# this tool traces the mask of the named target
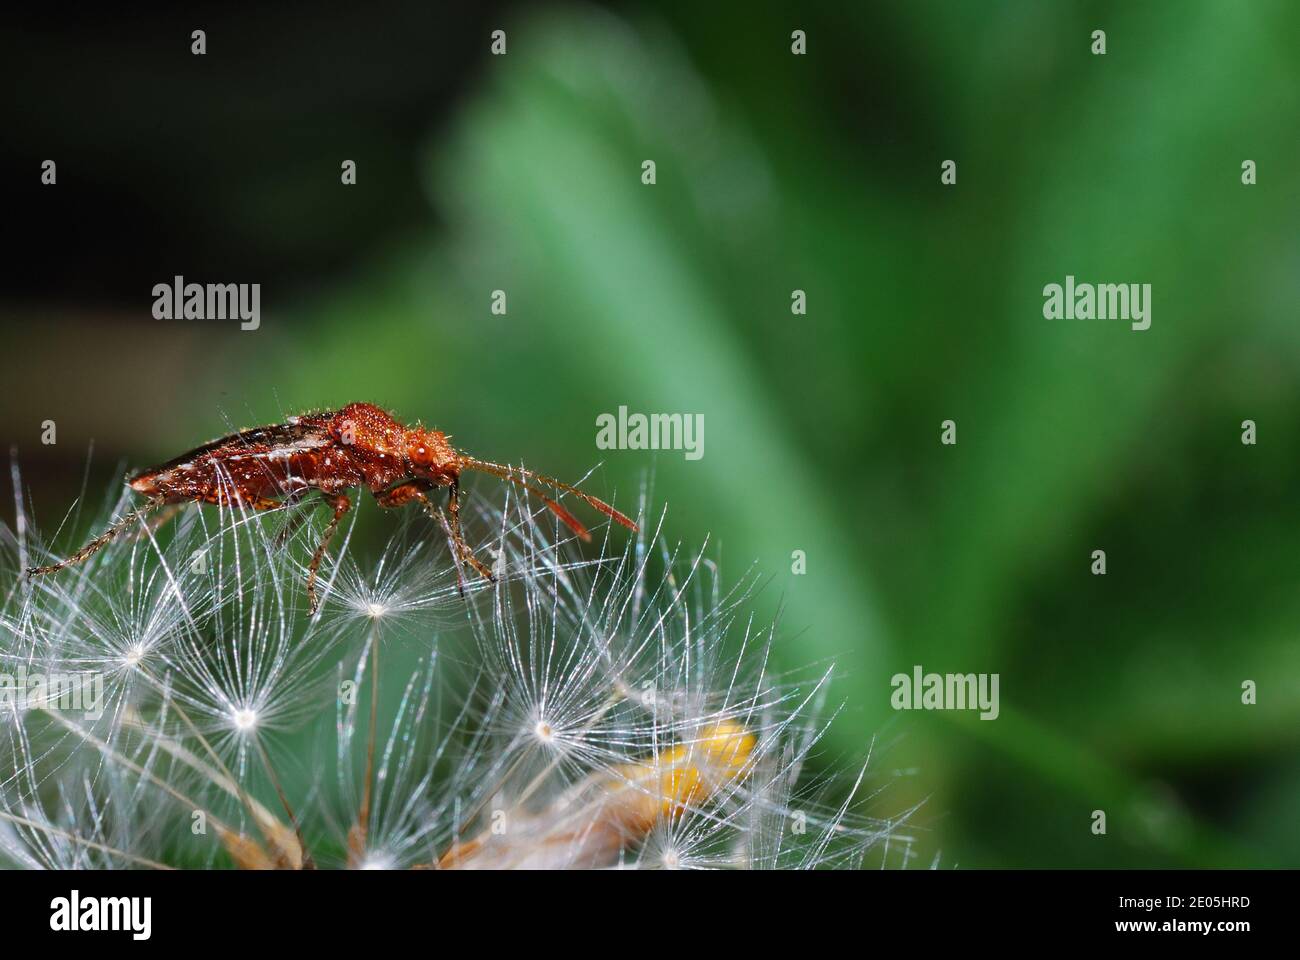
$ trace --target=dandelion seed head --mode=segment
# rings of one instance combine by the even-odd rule
[[[310,517],[301,543],[276,540],[283,518],[227,508],[187,507],[178,526],[117,539],[85,563],[0,598],[0,669],[102,671],[107,703],[97,719],[17,702],[0,729],[0,863],[31,867],[178,865],[300,868],[307,863],[363,869],[609,867],[690,868],[862,866],[868,855],[895,866],[912,860],[911,809],[880,820],[866,815],[878,788],[805,776],[805,764],[822,735],[828,671],[773,673],[773,626],[756,624],[746,610],[757,578],[747,575],[725,587],[705,545],[690,551],[663,536],[664,516],[629,541],[597,527],[595,554],[574,545],[549,510],[505,490],[503,507],[467,494],[461,516],[471,545],[499,574],[496,584],[466,576],[463,594],[437,522],[413,509],[377,556],[350,549],[350,526],[340,530],[320,571],[321,610],[308,618],[301,584],[322,519]],[[207,842],[166,843],[168,829],[188,838],[195,809],[212,818]],[[282,733],[315,740],[319,748],[305,753]],[[332,754],[333,780],[319,778],[321,759]],[[0,568],[14,560],[4,552],[14,538],[0,535]]]

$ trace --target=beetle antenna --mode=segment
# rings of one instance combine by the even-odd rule
[[[514,467],[480,460],[460,454],[459,461],[462,468],[488,473],[524,488],[541,498],[557,517],[573,530],[581,538],[588,541],[592,538],[586,528],[567,510],[526,480],[535,480],[576,496],[596,510],[635,532],[639,530],[638,525],[628,517],[605,502],[570,485],[553,478],[519,467]]]

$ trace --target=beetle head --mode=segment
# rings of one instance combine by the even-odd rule
[[[436,481],[456,472],[457,457],[443,433],[416,427],[407,431],[405,437],[405,452],[411,475],[424,479]]]

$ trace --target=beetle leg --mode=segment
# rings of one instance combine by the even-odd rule
[[[379,507],[387,509],[395,509],[406,505],[415,500],[422,501],[427,507],[429,503],[426,493],[427,486],[418,481],[408,481],[386,490],[371,493]]]
[[[457,575],[457,583],[460,594],[464,597],[464,589],[460,562],[451,529],[441,511],[427,496],[428,484],[412,480],[386,490],[372,493],[377,504],[384,509],[395,509],[406,505],[413,501],[419,501],[429,514],[440,523],[447,535]]]
[[[178,515],[189,502],[167,504],[159,513],[147,522],[136,536],[135,540],[144,540],[148,534],[156,532]]]
[[[149,501],[120,518],[101,534],[66,559],[57,563],[29,568],[26,573],[28,579],[38,575],[48,574],[84,561],[110,542],[133,523],[146,517],[165,505],[165,501],[161,497]]]
[[[442,526],[447,536],[457,573],[458,589],[464,596],[464,586],[461,571],[462,562],[467,563],[486,579],[495,583],[496,578],[487,566],[479,561],[461,535],[459,523],[459,508],[456,483],[452,482],[450,505],[451,523],[441,509],[433,504],[427,495],[428,485],[419,481],[410,481],[374,495],[376,502],[383,508],[397,508],[418,499]]]
[[[438,522],[447,538],[448,547],[452,557],[457,580],[457,588],[460,596],[464,600],[465,594],[463,571],[463,557],[457,546],[450,524],[442,508],[425,498],[425,504],[431,516]]]
[[[461,531],[459,517],[459,484],[458,479],[453,479],[449,486],[449,511],[451,521],[450,525],[453,542],[464,558],[480,575],[491,582],[496,582],[496,577],[488,567],[479,561],[463,538]]]
[[[333,508],[334,514],[325,530],[321,541],[310,563],[306,587],[309,603],[309,614],[314,614],[319,603],[315,587],[318,570],[329,543],[343,517],[351,508],[351,500],[344,494],[335,495],[321,494],[324,501]]]

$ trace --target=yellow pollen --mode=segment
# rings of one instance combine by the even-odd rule
[[[620,805],[622,817],[640,830],[647,830],[659,817],[674,817],[747,774],[749,761],[756,744],[756,737],[734,721],[722,721],[703,727],[697,737],[663,752],[658,758],[616,768],[616,772],[631,789]]]

